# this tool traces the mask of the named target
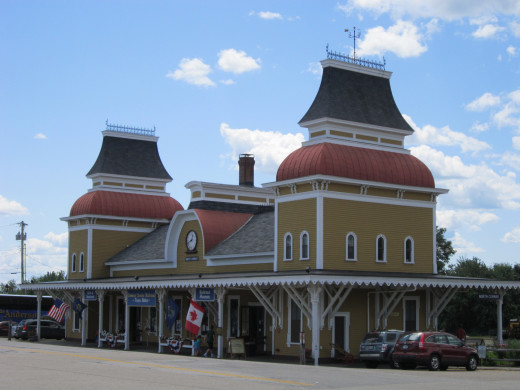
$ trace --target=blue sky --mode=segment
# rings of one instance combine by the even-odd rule
[[[23,219],[27,224],[27,277],[65,269],[67,256],[67,226],[58,218],[67,216],[74,201],[92,186],[86,175],[99,154],[105,122],[157,129],[161,159],[174,180],[166,189],[187,208],[190,192],[183,185],[193,180],[238,184],[236,165],[239,153],[254,153],[256,158],[255,185],[274,181],[278,164],[309,135],[297,124],[312,102],[319,86],[326,45],[336,52],[351,53],[354,43],[343,30],[355,27],[361,34],[356,43],[356,56],[386,62],[386,70],[393,72],[391,83],[397,106],[416,131],[405,145],[431,169],[438,187],[451,189],[448,195],[439,196],[437,219],[458,252],[453,258],[477,256],[488,264],[520,262],[520,3],[515,1],[397,0],[286,1],[0,1],[0,129],[0,281],[20,280],[20,248],[15,236]]]

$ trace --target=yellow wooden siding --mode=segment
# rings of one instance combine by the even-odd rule
[[[312,138],[324,135],[326,134],[326,131],[324,130],[320,131],[310,133],[310,138]]]
[[[333,199],[324,199],[324,269],[402,272],[430,273],[433,269],[433,210],[429,208],[422,208],[361,202]],[[346,261],[346,236],[350,231],[357,235],[357,262]],[[379,234],[385,235],[387,242],[387,263],[376,263],[376,239]],[[414,264],[404,264],[404,239],[410,235],[414,241]]]
[[[297,187],[297,192],[300,193],[314,191],[312,184],[308,183],[304,183],[306,184],[298,184]]]
[[[93,243],[92,266],[92,278],[107,277],[109,276],[109,267],[105,266],[105,262],[112,257],[144,236],[147,233],[103,230],[92,229]]]
[[[205,198],[212,198],[223,199],[234,200],[235,198],[235,196],[233,195],[225,194],[207,193],[206,194]]]
[[[328,187],[328,191],[337,192],[349,193],[354,194],[359,194],[360,192],[360,186],[356,185],[343,184],[337,183],[329,183]]]
[[[122,187],[123,185],[122,183],[116,182],[110,182],[106,181],[102,183],[105,185],[113,186],[117,186]]]
[[[191,193],[191,197],[194,198],[199,198],[201,195],[201,191],[194,191]]]
[[[126,182],[125,187],[134,188],[144,188],[144,186],[139,184],[135,184],[127,183]]]
[[[308,266],[312,268],[316,268],[316,237],[317,231],[316,220],[317,216],[316,205],[317,202],[315,198],[300,200],[289,202],[278,203],[278,234],[277,238],[278,242],[277,250],[278,260],[278,270],[304,269]],[[307,231],[309,235],[309,260],[300,260],[300,236],[303,231]],[[293,261],[284,261],[284,238],[286,233],[291,233],[293,240]]]
[[[147,189],[160,190],[164,190],[164,186],[156,186],[146,185],[145,188]]]
[[[410,200],[427,201],[431,201],[431,194],[418,192],[405,191],[403,195],[403,199]]]
[[[402,141],[391,139],[381,138],[381,142],[384,143],[389,144],[402,146]]]
[[[385,197],[392,198],[396,198],[397,194],[396,190],[379,188],[369,187],[367,191],[367,195],[370,196]]]
[[[266,198],[253,197],[243,196],[238,196],[238,200],[241,201],[257,202],[266,203]]]
[[[376,142],[378,141],[378,139],[377,137],[362,135],[357,133],[356,138],[357,139]]]
[[[69,232],[69,253],[68,257],[69,271],[68,277],[70,280],[77,279],[84,279],[86,275],[87,264],[87,260],[88,238],[88,230],[86,229],[84,230],[78,230]],[[84,272],[79,272],[79,267],[80,255],[83,251],[84,255]],[[75,252],[76,256],[76,272],[72,272],[72,256]]]
[[[336,130],[331,130],[330,133],[330,135],[344,137],[349,138],[353,138],[353,133],[340,131]]]
[[[281,196],[285,195],[289,195],[293,192],[291,192],[291,188],[289,187],[280,187],[279,189],[279,193]]]

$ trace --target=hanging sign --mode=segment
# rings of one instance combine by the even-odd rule
[[[479,294],[479,298],[482,299],[496,299],[496,300],[500,299],[500,294]]]
[[[196,292],[195,301],[213,301],[215,300],[215,296],[214,289],[212,288],[196,288]]]
[[[128,290],[128,306],[154,307],[156,306],[156,295],[155,290]]]
[[[87,301],[93,301],[97,300],[97,295],[95,290],[84,290],[84,300]]]

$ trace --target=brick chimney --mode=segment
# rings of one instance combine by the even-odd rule
[[[254,155],[250,154],[241,154],[239,157],[239,185],[253,187],[254,185],[254,163],[255,165]]]

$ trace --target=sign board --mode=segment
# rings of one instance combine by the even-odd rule
[[[97,300],[97,295],[95,290],[84,290],[84,300],[87,301],[93,301]]]
[[[156,297],[155,290],[128,290],[128,306],[152,307],[156,307]]]
[[[479,298],[482,299],[496,299],[496,300],[500,299],[500,294],[479,294]]]
[[[478,355],[480,359],[486,359],[487,354],[487,350],[486,345],[480,345],[476,347],[478,348],[477,349]]]
[[[244,354],[244,358],[246,356],[245,353],[245,345],[244,338],[230,338],[229,341],[228,346],[229,352],[232,356],[236,354]]]
[[[196,291],[196,295],[195,300],[198,301],[213,301],[215,300],[215,296],[214,289],[212,288],[197,288]]]

